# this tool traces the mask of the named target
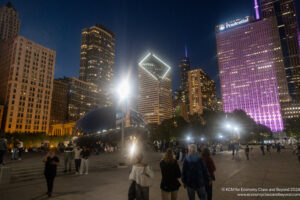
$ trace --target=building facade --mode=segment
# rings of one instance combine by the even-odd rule
[[[223,24],[216,27],[217,52],[221,85],[221,89],[223,108],[224,112],[231,112],[237,109],[242,109],[258,123],[266,125],[273,131],[280,131],[284,130],[280,104],[291,100],[288,91],[287,82],[285,76],[284,65],[279,34],[277,30],[277,23],[275,18],[267,18],[253,22],[248,16],[244,18]]]
[[[189,106],[189,114],[192,115],[196,114],[196,113],[200,115],[202,114],[204,109],[209,110],[216,110],[217,99],[216,94],[216,89],[215,82],[201,69],[195,69],[189,71],[188,74]]]
[[[113,33],[102,25],[96,23],[96,25],[82,30],[81,41],[81,51],[80,64],[79,79],[86,82],[92,83],[98,86],[99,88],[98,90],[105,98],[99,106],[103,107],[108,106],[112,104],[112,93],[114,69],[115,51],[115,37]]]
[[[5,124],[4,128],[5,132],[13,133],[14,132],[25,133],[48,132],[50,117],[54,72],[55,66],[56,52],[33,42],[21,36],[16,36],[18,37],[8,39],[2,46],[0,52],[1,57],[0,60],[0,104],[5,105]]]
[[[139,64],[138,75],[138,79],[139,83],[138,88],[138,111],[148,123],[160,124],[163,120],[167,119],[172,118],[172,96],[171,73],[171,67],[155,55],[150,53],[143,58]]]
[[[98,88],[95,84],[86,82],[73,77],[69,78],[65,77],[64,78],[56,79],[54,81],[54,89],[52,99],[51,120],[51,124],[62,124],[71,122],[75,122],[82,118],[89,112],[99,107],[101,102],[99,96],[101,95]]]
[[[8,2],[7,5],[1,7],[0,10],[0,40],[5,40],[9,38],[17,36],[19,33],[21,21],[20,20],[18,17],[18,13],[11,3],[12,2]]]
[[[286,76],[288,84],[290,94],[293,100],[297,100],[300,101],[300,52],[298,40],[298,30],[299,30],[297,17],[296,14],[296,10],[294,0],[260,0],[261,14],[262,18],[275,17],[277,22],[277,28],[279,33],[285,68]]]
[[[281,106],[281,107],[283,118],[284,119],[300,118],[300,103],[295,101],[293,101],[291,102],[283,103]]]

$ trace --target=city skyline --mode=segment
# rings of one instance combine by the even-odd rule
[[[144,56],[144,51],[153,51],[160,55],[163,59],[168,58],[167,62],[173,66],[178,66],[178,59],[184,56],[184,46],[187,45],[192,69],[199,65],[216,83],[218,90],[219,86],[214,26],[236,18],[248,15],[254,15],[254,1],[234,1],[229,5],[225,2],[219,1],[205,2],[201,3],[195,1],[183,2],[175,4],[170,1],[166,1],[162,3],[155,2],[146,2],[145,4],[130,2],[122,2],[115,1],[115,3],[89,1],[84,4],[71,4],[67,1],[61,2],[56,1],[48,2],[39,2],[33,1],[33,3],[15,0],[13,4],[19,12],[22,23],[20,34],[41,44],[57,51],[57,58],[55,78],[66,76],[71,77],[78,77],[78,69],[80,61],[80,37],[82,29],[94,25],[98,23],[102,24],[116,34],[116,59],[115,66],[117,75],[127,68],[126,66],[131,66],[136,80],[137,78],[138,61]],[[172,74],[173,83],[172,85],[173,91],[179,88],[180,82],[179,67],[174,67]],[[150,13],[150,9],[153,9],[163,16]],[[39,11],[36,13],[29,12],[31,8]],[[139,11],[125,13],[127,9]],[[176,23],[167,23],[175,18]],[[40,29],[43,31],[35,31],[46,24],[48,25]],[[48,11],[40,13],[46,6]],[[216,3],[223,6],[215,7]],[[207,8],[201,11],[202,6]],[[208,11],[213,9],[217,9],[213,12]],[[78,15],[71,14],[77,11]],[[180,17],[175,14],[181,13]],[[108,12],[101,12],[97,12],[103,10]],[[161,17],[166,19],[160,21]],[[56,23],[57,21],[60,17],[60,22]],[[299,4],[297,10],[299,14]],[[163,10],[167,13],[159,12]],[[41,16],[39,18],[35,17],[37,15]]]

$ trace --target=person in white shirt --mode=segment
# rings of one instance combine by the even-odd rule
[[[79,172],[81,162],[81,158],[80,153],[81,155],[82,149],[79,147],[81,146],[77,146],[74,150],[75,165],[76,173],[77,175]]]
[[[131,172],[129,176],[129,180],[133,181],[133,184],[135,181],[135,192],[136,200],[149,200],[149,190],[151,178],[155,177],[154,176],[154,174],[152,170],[149,165],[142,163],[143,158],[143,154],[139,154],[135,157],[137,158],[137,163],[133,165]]]

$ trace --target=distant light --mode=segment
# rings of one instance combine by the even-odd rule
[[[205,138],[201,137],[201,141],[204,141],[204,139]]]
[[[222,133],[221,135],[220,133],[219,138],[222,139],[223,137]]]
[[[237,131],[239,130],[238,127],[234,127],[234,130]]]
[[[133,142],[130,148],[130,152],[129,152],[131,156],[135,154],[136,149],[136,145],[135,142]]]

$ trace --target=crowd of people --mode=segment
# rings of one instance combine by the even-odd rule
[[[196,193],[200,200],[212,200],[212,183],[215,179],[214,173],[216,169],[215,165],[210,155],[210,149],[203,147],[201,150],[201,155],[198,154],[198,147],[194,144],[190,144],[188,147],[188,151],[182,163],[182,170],[180,168],[175,155],[172,149],[168,148],[165,153],[164,158],[160,161],[160,166],[162,177],[160,186],[161,190],[161,200],[176,200],[178,192],[182,182],[183,187],[186,189],[189,200],[195,200]],[[129,200],[149,200],[149,187],[154,174],[149,165],[143,163],[143,155],[141,154],[136,155],[137,163],[133,165],[129,178],[131,180],[131,184],[129,188],[128,197]],[[181,179],[181,184],[179,180],[179,179]]]

